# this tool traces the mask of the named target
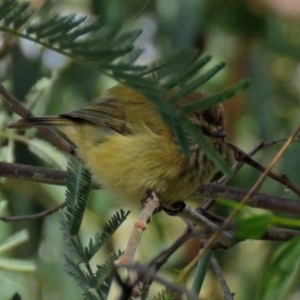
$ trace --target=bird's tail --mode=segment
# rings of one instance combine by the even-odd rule
[[[48,117],[39,117],[27,118],[21,119],[16,122],[9,125],[8,128],[23,129],[25,129],[40,126],[65,126],[74,125],[73,121],[67,118],[56,116],[50,116]]]

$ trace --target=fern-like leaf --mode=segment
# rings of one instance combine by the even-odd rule
[[[7,32],[16,36],[27,39],[66,56],[70,57],[95,69],[105,71],[101,65],[102,62],[107,66],[113,65],[118,66],[113,61],[134,50],[133,44],[137,37],[141,34],[141,30],[134,30],[120,34],[120,29],[105,24],[101,19],[84,16],[78,16],[75,14],[64,15],[56,14],[49,14],[45,17],[38,17],[37,10],[33,10],[28,3],[20,2],[13,0],[5,0],[0,7],[0,20],[3,24],[0,24],[0,31]],[[27,25],[26,22],[37,12],[37,15]],[[17,31],[23,24],[25,31]]]
[[[13,28],[17,29],[20,26],[24,23],[25,23],[28,18],[30,17],[33,12],[30,8],[30,10],[28,9],[30,5],[31,4],[27,3],[23,2],[25,3],[18,3],[17,5],[13,5],[9,11],[4,17],[4,25],[7,26],[11,25],[12,23]]]
[[[202,85],[206,82],[222,69],[225,67],[225,63],[219,63],[219,64],[215,66],[203,75],[191,81],[181,88],[180,92],[179,92],[169,100],[171,103],[175,103],[181,99],[183,97],[190,94],[193,91]],[[200,61],[200,65],[203,65],[202,61]],[[192,70],[195,71],[195,70],[196,69]]]
[[[65,271],[74,279],[83,291],[94,288],[93,287],[90,283],[94,281],[94,278],[92,278],[86,273],[82,270],[80,266],[71,259],[68,255],[64,254],[63,255],[65,260],[64,267]]]
[[[248,80],[243,80],[234,86],[216,95],[210,96],[195,102],[187,105],[182,108],[182,113],[187,114],[192,113],[196,111],[203,110],[211,106],[229,99],[235,95],[238,91],[247,89],[250,85],[250,81]]]
[[[82,299],[87,300],[100,300],[100,299],[97,295],[92,292],[88,290],[86,290],[86,292],[85,290],[83,294],[84,298]]]
[[[121,209],[120,212],[118,212],[104,225],[102,233],[97,233],[94,239],[90,239],[89,246],[85,248],[85,257],[88,262],[113,234],[126,219],[128,215],[130,212],[129,211],[125,212]]]
[[[77,159],[72,158],[69,163],[68,167],[66,188],[67,188],[66,192],[67,212],[67,219],[68,231],[70,235],[76,235],[78,232],[81,225],[82,220],[87,202],[92,182],[91,177],[88,171],[84,169],[81,163]]]
[[[114,270],[114,263],[123,253],[119,249],[117,253],[111,253],[104,263],[101,265],[97,265],[97,270],[95,276],[97,284],[97,289],[99,288],[103,294],[107,294],[109,292],[109,288],[111,284],[113,278],[112,273],[113,268]]]
[[[169,291],[165,290],[160,291],[157,295],[152,298],[152,300],[173,300],[178,299],[178,295],[176,298],[176,296],[172,296],[172,295]]]

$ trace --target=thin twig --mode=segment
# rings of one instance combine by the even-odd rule
[[[276,144],[279,143],[288,141],[286,137],[281,139],[274,140],[272,141],[267,143],[263,141],[259,141],[257,145],[256,145],[247,153],[243,152],[246,156],[250,157],[257,153],[260,150]],[[239,160],[232,166],[233,176],[229,177],[226,175],[223,176],[215,183],[219,184],[226,185],[229,181],[241,168],[246,162],[247,161]],[[207,210],[215,203],[214,199],[209,198],[204,200],[201,204],[201,208]],[[280,175],[278,176],[283,176],[283,182],[279,181],[285,185],[284,183],[287,179],[291,184],[291,181],[284,175]],[[295,142],[300,142],[300,139],[296,138],[292,141]],[[225,143],[229,145],[234,145],[228,141]],[[296,188],[294,191],[298,191],[300,190]],[[241,151],[243,151],[235,146],[233,147],[235,147]],[[292,182],[292,186],[295,187],[295,186]],[[278,179],[281,180],[281,178]]]
[[[199,300],[198,296],[194,293],[182,286],[169,281],[158,275],[151,269],[145,266],[134,264],[126,264],[122,265],[116,265],[115,268],[125,268],[133,270],[144,276],[148,276],[146,277],[151,278],[156,282],[157,282],[161,284],[170,290],[177,293],[184,294],[188,296],[190,300]]]
[[[181,211],[176,214],[176,215],[188,220],[202,227],[203,232],[204,230],[205,236],[206,238],[217,232],[218,232],[220,227],[196,211],[190,208],[191,207],[186,207]],[[224,231],[219,235],[219,240],[220,244],[221,244],[227,248],[230,248],[237,244],[237,240],[231,232]]]
[[[163,251],[151,261],[148,265],[150,267],[154,270],[157,271],[161,268],[163,264],[165,264],[172,254],[176,251],[185,243],[197,235],[195,226],[191,225],[194,227],[188,226],[187,228],[183,233],[170,247]]]
[[[234,151],[234,155],[236,160],[247,164],[262,172],[263,172],[267,169],[252,158],[245,152],[236,146],[229,142],[227,142],[227,145]],[[279,182],[290,189],[292,191],[299,196],[300,196],[300,189],[284,174],[277,174],[271,171],[270,171],[268,175],[271,178]]]
[[[16,97],[7,90],[6,90],[2,84],[0,84],[0,93],[13,112],[17,113],[19,115],[24,118],[36,117],[19,101],[18,101]],[[36,128],[43,133],[56,145],[62,150],[72,155],[76,155],[76,152],[72,145],[69,143],[54,131],[47,127],[42,127],[40,126]]]
[[[156,210],[159,206],[160,202],[155,192],[152,191],[145,204],[143,209],[134,225],[134,227],[131,232],[124,254],[119,257],[117,261],[115,261],[114,265],[121,265],[128,264],[132,265],[134,263],[135,257],[139,242],[141,238],[143,233],[147,226],[147,224]],[[133,299],[139,299],[140,293],[141,284],[139,282],[139,277],[133,268],[129,273],[130,281],[133,285],[133,289],[132,293],[134,294]],[[115,290],[114,282],[110,290],[113,291]],[[110,295],[107,299],[111,299]],[[133,283],[136,282],[136,284]]]
[[[0,221],[9,222],[19,222],[29,220],[31,220],[43,218],[56,212],[60,209],[64,208],[66,206],[66,202],[64,202],[50,209],[44,211],[40,213],[27,215],[19,216],[0,216]]]
[[[221,286],[224,293],[224,299],[227,300],[233,300],[234,295],[235,294],[231,292],[223,274],[222,270],[219,265],[213,253],[210,259],[211,264],[217,276]]]
[[[224,175],[215,183],[219,184],[224,185],[224,187],[235,174],[236,175],[239,170],[240,170],[244,163],[245,162],[236,162],[232,167],[231,169],[233,173],[233,176],[229,177],[230,176]],[[202,209],[207,210],[211,208],[211,207],[215,202],[215,200],[211,198],[208,198],[203,201],[200,206]],[[253,155],[256,151],[262,147],[260,146],[264,143],[261,141],[256,145],[255,145],[253,149],[251,149],[248,153],[249,156]]]
[[[126,249],[124,253],[115,263],[116,264],[132,264],[134,261],[135,256],[139,241],[141,237],[143,232],[146,228],[147,227],[147,223],[150,219],[155,211],[159,206],[160,201],[159,200],[155,192],[152,192],[151,197],[148,198],[146,203],[143,209],[134,225],[134,227],[131,233]]]

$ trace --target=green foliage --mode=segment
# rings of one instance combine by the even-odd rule
[[[75,60],[89,67],[99,71],[139,91],[157,106],[166,122],[174,132],[185,154],[189,154],[187,135],[192,136],[221,171],[227,174],[231,174],[229,166],[219,154],[211,145],[200,130],[195,131],[190,121],[182,115],[190,112],[201,109],[196,102],[195,106],[179,109],[173,105],[181,98],[189,94],[207,81],[223,68],[226,64],[220,63],[201,76],[193,79],[197,72],[212,58],[207,55],[202,57],[193,49],[180,49],[147,66],[132,65],[140,54],[142,50],[134,48],[133,44],[140,34],[142,30],[133,30],[129,32],[121,32],[119,28],[115,28],[106,24],[100,18],[89,18],[85,16],[51,14],[47,17],[39,20],[36,16],[31,20],[33,13],[38,15],[39,11],[34,11],[28,6],[13,0],[6,0],[0,9],[0,21],[4,19],[4,25],[0,26],[0,30],[27,39]],[[233,96],[238,91],[245,89],[248,84],[240,84],[219,95],[206,99],[205,104],[209,106]],[[164,99],[165,93],[175,86],[182,86],[167,103]],[[24,33],[18,30],[20,24],[26,29]],[[1,8],[7,13],[1,13]]]
[[[78,235],[88,198],[91,185],[91,178],[88,172],[82,166],[80,162],[73,158],[70,161],[68,166],[67,187],[66,195],[67,209],[64,220],[62,222],[62,228],[64,235],[65,242],[67,247],[68,254],[64,253],[64,269],[76,282],[83,291],[84,299],[104,299],[107,297],[112,280],[112,272],[114,263],[123,252],[111,253],[102,265],[97,265],[97,269],[94,274],[89,263],[90,260],[125,220],[129,213],[122,210],[114,215],[109,222],[105,224],[101,233],[97,233],[94,239],[90,239],[88,247],[83,247]]]
[[[177,297],[172,295],[168,290],[164,290],[162,291],[152,298],[152,300],[173,300],[178,299]]]
[[[197,266],[191,289],[196,295],[200,294],[207,271],[210,264],[210,261],[211,257],[213,254],[211,250],[207,250],[204,254],[199,260],[197,264]]]
[[[77,235],[82,221],[83,216],[90,190],[92,181],[89,172],[85,169],[79,161],[72,158],[68,166],[66,190],[67,214],[66,213],[67,221],[67,225],[68,231],[71,236]]]
[[[130,212],[129,211],[125,212],[122,210],[118,212],[104,225],[103,230],[101,234],[99,233],[96,234],[94,240],[90,238],[89,246],[85,248],[85,256],[87,260],[90,260],[95,254],[105,243],[109,238],[119,227],[126,219],[128,215]]]
[[[299,276],[299,256],[300,238],[298,237],[289,241],[283,245],[278,249],[276,253],[273,257],[269,265],[265,271],[261,279],[256,299],[263,300],[276,300],[287,299],[287,295],[296,277]]]
[[[114,267],[114,263],[122,254],[122,253],[119,249],[117,253],[111,253],[104,263],[100,265],[97,265],[97,272],[96,270],[95,276],[97,284],[97,289],[98,287],[101,291],[101,292],[107,295],[109,291],[109,288],[111,285],[113,277],[112,275],[112,271]]]
[[[250,217],[246,219],[241,220],[237,225],[237,228],[235,232],[237,236],[237,237],[247,239],[257,239],[262,237],[272,223],[273,218],[271,214],[265,214],[261,215],[255,215]]]

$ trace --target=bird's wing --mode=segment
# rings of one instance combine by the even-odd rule
[[[81,109],[62,114],[61,113],[59,117],[71,119],[76,123],[76,121],[86,121],[93,124],[111,129],[119,133],[124,135],[131,134],[131,129],[127,126],[125,110],[124,104],[117,100],[113,98],[102,98],[104,99],[97,100],[93,102],[87,106]]]

